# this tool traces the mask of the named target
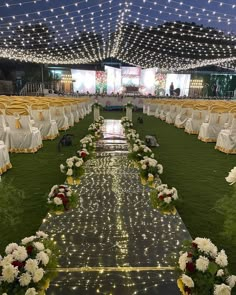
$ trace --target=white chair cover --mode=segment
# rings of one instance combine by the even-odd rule
[[[77,123],[80,121],[79,116],[78,107],[77,109],[77,104],[75,103],[74,105],[74,102],[71,106],[71,111],[73,115],[74,119],[74,122]]]
[[[191,134],[198,134],[201,126],[203,122],[204,122],[206,117],[208,113],[208,111],[206,110],[201,110],[197,109],[199,110],[193,110],[192,117],[187,120],[186,123],[185,128],[185,132]]]
[[[222,129],[219,134],[217,138],[217,140],[215,148],[216,149],[222,152],[229,154],[236,154],[236,118],[233,118],[231,125],[229,129]]]
[[[0,141],[0,175],[1,175],[9,169],[13,167],[12,166],[10,162],[8,150],[7,146],[5,145],[3,141]]]
[[[202,123],[201,127],[199,132],[198,139],[204,142],[216,142],[217,140],[218,135],[223,128],[225,123],[227,122],[229,114],[227,113],[210,113],[209,116],[209,122],[207,123]]]
[[[166,116],[170,109],[170,105],[168,104],[164,104],[161,112],[159,118],[164,121],[166,120]]]
[[[52,105],[51,107],[50,105],[50,110],[52,119],[56,121],[58,128],[58,130],[65,130],[69,129],[69,126],[68,119],[65,114],[64,107],[65,106],[56,106]]]
[[[10,152],[23,153],[33,153],[35,152],[42,147],[42,139],[41,134],[38,128],[34,127],[31,126],[30,118],[29,114],[14,114],[14,115],[7,112],[7,109],[6,112],[6,121],[8,124],[10,128],[9,149]],[[17,124],[18,122],[19,126],[17,128]]]
[[[65,115],[68,119],[68,123],[70,127],[73,127],[74,125],[74,118],[73,114],[71,110],[71,106],[70,105],[66,105],[64,106],[65,114]]]
[[[167,114],[166,117],[166,122],[169,124],[174,124],[175,122],[175,120],[177,116],[180,112],[181,110],[181,106],[179,105],[171,105],[170,110]]]
[[[9,147],[10,130],[10,128],[6,126],[5,117],[3,113],[3,111],[2,113],[0,109],[0,140],[4,142],[8,149]]]
[[[38,109],[36,110],[32,109],[31,111],[31,115],[34,120],[34,126],[35,126],[40,130],[41,134],[43,140],[51,140],[56,138],[59,134],[59,133],[56,121],[51,119],[50,109],[49,108],[47,109]]]
[[[192,114],[192,108],[187,108],[183,107],[178,115],[176,116],[175,121],[175,126],[178,128],[185,128],[185,125],[189,117],[190,118]]]

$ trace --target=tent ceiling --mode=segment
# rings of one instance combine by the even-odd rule
[[[10,59],[50,64],[76,64],[96,62],[112,57],[127,63],[143,67],[157,67],[163,70],[182,70],[202,67],[208,65],[217,65],[235,69],[236,63],[236,38],[234,34],[236,25],[235,6],[230,0],[226,3],[213,0],[204,1],[203,7],[195,0],[176,1],[172,0],[160,0],[156,1],[146,0],[124,1],[112,0],[84,0],[80,1],[68,0],[21,0],[11,0],[0,6],[0,57]]]

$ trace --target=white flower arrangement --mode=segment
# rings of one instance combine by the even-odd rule
[[[85,149],[90,152],[93,151],[96,146],[95,141],[96,140],[95,136],[91,135],[88,135],[86,136],[80,140],[82,150],[83,149]]]
[[[143,160],[139,161],[140,169],[140,173],[141,177],[145,179],[149,182],[153,182],[154,178],[163,173],[163,168],[161,164],[158,164],[158,161],[152,158],[148,157],[145,156]],[[149,150],[152,151],[147,147],[145,147],[144,150],[145,152],[149,152]]]
[[[226,178],[225,178],[227,182],[231,185],[234,185],[232,184],[236,183],[236,167],[235,167],[232,169],[231,170]]]
[[[50,208],[50,211],[59,212],[63,212],[75,207],[76,207],[77,200],[77,196],[68,185],[54,185],[51,189],[51,190],[48,196],[48,204]]]
[[[135,161],[140,161],[146,157],[150,157],[152,154],[152,150],[147,146],[143,144],[139,145],[135,143],[134,144],[130,153],[129,154],[129,158]]]
[[[175,214],[176,211],[175,208],[176,201],[178,200],[178,194],[176,188],[172,187],[170,190],[167,185],[168,184],[162,184],[158,186],[157,185],[156,189],[151,192],[151,197],[152,203],[154,208],[159,208],[159,210],[163,213],[170,213]]]
[[[133,125],[132,121],[127,118],[129,117],[122,117],[121,119],[121,123],[126,132],[129,132],[127,131],[133,127]]]
[[[210,239],[198,237],[192,241],[185,242],[183,249],[185,251],[181,252],[178,262],[178,269],[182,272],[178,281],[178,285],[182,294],[203,294],[222,295],[231,294],[231,289],[235,286],[236,280],[236,276],[230,275],[227,268],[228,264],[228,259],[224,250],[218,251],[217,247],[212,243]]]
[[[22,294],[28,295],[35,294],[44,290],[44,286],[51,276],[47,270],[49,267],[56,267],[57,263],[57,252],[53,242],[47,239],[47,235],[41,231],[36,233],[36,235],[22,239],[21,244],[12,243],[7,246],[5,250],[6,255],[0,262],[0,275],[1,279],[0,290],[0,294],[9,294],[13,295]]]
[[[78,177],[82,175],[84,171],[83,166],[84,162],[83,159],[76,156],[71,157],[66,160],[66,165],[61,164],[60,167],[61,172],[67,175],[68,176]]]

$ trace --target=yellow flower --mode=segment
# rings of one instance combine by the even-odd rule
[[[184,290],[184,285],[181,279],[179,278],[177,281],[177,285],[179,289],[182,294],[183,295],[187,295],[187,294]]]

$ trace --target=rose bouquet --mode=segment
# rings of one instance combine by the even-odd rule
[[[199,238],[199,237],[194,240],[186,242],[183,247],[183,251],[180,252],[180,256],[178,262],[178,269],[181,275],[177,282],[182,294],[209,295],[230,295],[236,281],[236,276],[230,275],[227,268],[228,264],[228,259],[224,250],[218,251],[217,247],[207,238]]]
[[[140,162],[138,161],[142,160],[145,157],[149,157],[154,158],[154,154],[153,154],[151,149],[145,145],[144,144],[138,145],[135,142],[129,154],[129,158],[132,160]]]
[[[29,295],[44,294],[45,289],[47,289],[50,281],[55,277],[55,273],[47,271],[50,269],[55,269],[57,266],[57,259],[58,251],[52,241],[48,239],[48,235],[40,231],[33,236],[22,239],[21,244],[12,243],[7,246],[5,250],[5,255],[0,261],[0,275],[1,279],[0,290],[0,294],[15,295]]]
[[[72,185],[73,184],[79,184],[79,182],[80,182],[78,178],[83,175],[84,171],[84,167],[83,166],[84,162],[83,159],[76,156],[74,156],[72,157],[67,159],[66,161],[66,165],[61,164],[60,167],[61,172],[66,174],[67,176],[67,183]]]
[[[80,140],[82,150],[83,149],[85,149],[90,152],[93,152],[96,146],[95,142],[96,140],[95,136],[91,135],[88,135],[86,136]]]
[[[76,194],[72,192],[71,188],[66,185],[54,185],[51,190],[48,196],[48,203],[51,211],[56,212],[63,212],[76,207],[77,201],[77,196]]]
[[[160,164],[158,164],[157,160],[148,157],[144,157],[144,159],[139,162],[140,170],[140,175],[143,182],[148,182],[148,184],[152,185],[154,181],[154,179],[158,176],[163,173],[163,166]]]
[[[175,207],[176,200],[178,199],[178,195],[177,191],[174,187],[170,189],[169,190],[167,184],[162,184],[158,186],[157,185],[156,189],[151,192],[151,197],[152,203],[155,208],[159,208],[161,212],[166,213],[172,213],[174,214],[176,212]]]
[[[77,153],[79,157],[83,159],[84,163],[85,162],[91,158],[91,154],[85,149],[80,149],[82,150],[78,150]]]

